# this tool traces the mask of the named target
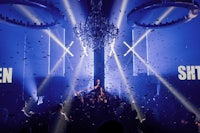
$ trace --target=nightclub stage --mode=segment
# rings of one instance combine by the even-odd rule
[[[200,133],[200,100],[199,96],[200,90],[200,54],[199,50],[200,34],[199,0],[0,0],[0,117],[0,133],[79,133],[83,132],[92,133],[103,133],[107,132],[124,133]],[[97,79],[101,80],[100,84],[97,84]]]

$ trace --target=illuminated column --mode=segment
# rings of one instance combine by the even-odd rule
[[[63,64],[63,71],[62,76],[65,76],[65,57],[67,56],[63,56],[62,58]],[[65,32],[66,34],[65,28],[63,28],[63,44],[66,44],[65,40],[66,41],[65,39],[65,34],[66,36]]]
[[[157,80],[157,86],[156,90],[157,89],[156,93],[157,97],[160,93],[160,80]]]
[[[104,88],[104,72],[105,74],[104,70],[104,66],[105,68],[104,63],[104,48],[99,48],[101,49],[95,49],[94,52],[94,85],[96,84],[96,80],[99,79],[101,80],[101,83]]]
[[[146,30],[145,34],[146,32],[146,58],[147,64],[149,64],[149,50],[148,37],[148,32]],[[147,67],[147,75],[149,76],[150,72],[148,67],[147,66],[149,65],[145,66]],[[147,30],[148,30],[148,29],[147,28]]]
[[[136,35],[134,33],[134,29],[132,29],[132,45],[126,53],[126,54],[130,51],[132,51],[133,55],[133,76],[137,76],[139,72],[140,73],[147,73],[148,77],[150,75],[150,71],[148,67],[144,65],[138,60],[134,54],[134,51],[138,53],[146,60],[147,64],[149,64],[149,42],[148,35],[150,31],[151,30],[145,30],[145,31],[142,35]],[[138,39],[135,43],[135,38],[138,38],[138,36],[139,36],[139,40]],[[140,46],[137,45],[145,45],[144,47]],[[137,47],[138,47],[136,51],[135,48]]]
[[[49,70],[50,68],[50,74],[54,74],[56,76],[64,76],[65,74],[65,67],[64,69],[65,63],[65,55],[63,55],[67,52],[64,50],[68,50],[65,45],[65,30],[62,29],[64,28],[57,29],[61,32],[60,33],[56,33],[58,32],[53,30],[55,29],[51,29],[49,32],[50,36],[49,44],[49,48],[48,52],[50,56],[49,61],[48,59],[48,63],[50,67]],[[61,35],[58,40],[57,34],[60,34]],[[56,70],[53,70],[54,69]]]
[[[23,79],[22,83],[23,81],[22,86],[23,86],[22,89],[23,89],[22,92],[22,100],[26,99],[25,98],[24,96],[25,86],[25,81],[26,67],[26,57],[27,59],[26,55],[26,51],[27,39],[27,34],[25,34],[24,39],[24,47],[23,60]]]
[[[50,57],[51,53],[51,49],[50,51],[51,44],[50,33],[51,32],[48,28],[48,58],[47,56],[48,60],[48,66],[47,64],[48,68],[47,67],[48,71],[48,74],[50,74],[51,69],[50,65],[51,67],[50,63],[51,64],[50,60],[51,62],[51,55]]]
[[[137,76],[136,62],[135,56],[133,52],[132,51],[133,55],[133,76]],[[132,47],[134,44],[134,30],[132,28]]]

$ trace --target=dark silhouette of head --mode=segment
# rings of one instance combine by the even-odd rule
[[[187,119],[186,117],[187,121],[192,122],[194,122],[196,118],[196,115],[192,112],[188,112],[187,115]]]
[[[122,125],[120,124],[122,123],[118,123],[120,122],[113,120],[109,120],[111,121],[108,121],[104,123],[98,128],[97,133],[124,133],[124,129]]]
[[[56,111],[62,111],[63,107],[63,105],[64,104],[61,103],[57,104],[56,109]]]

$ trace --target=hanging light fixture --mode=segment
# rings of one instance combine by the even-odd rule
[[[74,31],[77,37],[80,37],[83,43],[83,45],[93,49],[100,49],[106,46],[106,45],[110,45],[117,36],[119,31],[117,27],[115,27],[113,23],[111,24],[109,23],[109,19],[103,16],[102,11],[102,0],[96,1],[98,0],[91,0],[90,3],[90,7],[91,7],[89,15],[86,19],[86,21],[80,23],[74,27]]]

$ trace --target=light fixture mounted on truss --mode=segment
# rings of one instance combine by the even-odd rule
[[[47,1],[35,0],[1,0],[0,3],[0,20],[4,21],[2,22],[10,23],[12,24],[30,28],[37,28],[41,29],[48,28],[55,25],[60,23],[59,21],[63,19],[63,15],[60,10],[51,3]]]
[[[199,4],[194,0],[151,0],[150,2],[142,4],[136,7],[128,13],[127,18],[128,24],[132,27],[136,27],[136,26],[140,27],[153,29],[154,28],[160,28],[170,26],[181,23],[188,22],[194,18],[198,16],[199,10]],[[162,14],[167,14],[164,18]]]

